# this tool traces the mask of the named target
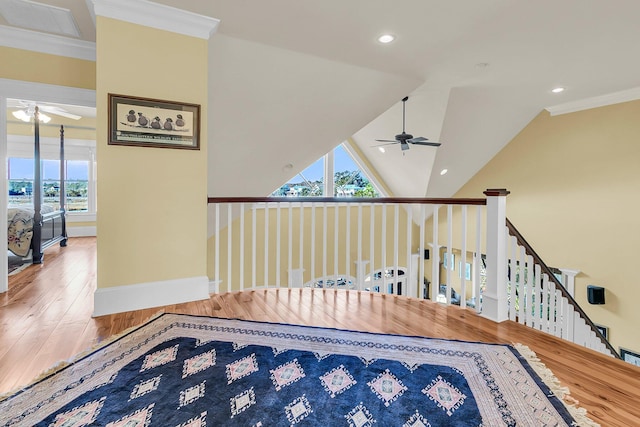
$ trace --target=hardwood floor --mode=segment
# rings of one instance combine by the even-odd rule
[[[501,343],[521,343],[530,347],[571,393],[592,419],[604,426],[640,426],[640,369],[624,362],[610,358],[509,321],[497,324],[456,306],[446,307],[429,301],[374,294],[365,292],[300,289],[271,289],[214,295],[208,300],[93,318],[93,295],[96,285],[96,238],[71,238],[67,248],[51,248],[45,251],[45,264],[32,266],[9,278],[9,291],[0,295],[0,394],[28,384],[43,371],[95,345],[106,338],[140,324],[159,311],[329,327],[354,330]]]

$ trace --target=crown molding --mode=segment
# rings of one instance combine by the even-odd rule
[[[208,40],[216,30],[220,20],[145,0],[91,0],[95,15],[119,20],[135,24]]]
[[[552,116],[570,113],[584,110],[636,100],[640,99],[640,87],[630,89],[594,97],[583,99],[545,108],[550,114]]]
[[[7,47],[79,59],[92,61],[96,61],[96,50],[95,43],[71,38],[47,33],[43,33],[19,28],[0,25],[0,45]]]

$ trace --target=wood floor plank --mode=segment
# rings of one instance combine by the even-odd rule
[[[93,298],[96,287],[96,238],[71,238],[66,248],[53,247],[46,251],[44,265],[32,266],[9,278],[9,290],[0,295],[0,394],[24,385],[59,361],[70,359],[117,334],[139,325],[161,312],[169,312],[325,327],[384,333],[507,344],[520,343],[527,345],[555,375],[593,419],[603,426],[623,427],[640,426],[640,368],[563,341],[557,338],[510,321],[497,324],[476,314],[473,310],[441,305],[430,301],[364,292],[281,288],[247,290],[243,292],[215,294],[206,300],[92,318]]]

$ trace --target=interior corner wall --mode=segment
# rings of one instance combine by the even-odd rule
[[[575,298],[594,322],[609,328],[609,338],[613,346],[640,351],[640,335],[636,332],[640,320],[640,312],[637,308],[640,294],[637,278],[635,250],[640,246],[639,195],[640,187],[640,145],[637,140],[640,133],[640,100],[562,115],[552,116],[544,110],[531,122],[457,193],[455,197],[475,197],[487,188],[507,188],[511,193],[507,198],[507,216],[549,266],[582,271],[576,277]],[[606,288],[606,305],[592,305],[587,302],[586,290],[589,283]]]
[[[163,283],[179,290],[180,280],[197,277],[206,279],[207,258],[207,122],[207,93],[208,41],[98,16],[97,21],[97,115],[98,197],[98,229],[97,254],[98,268],[97,293],[106,288],[145,284],[147,298],[152,298],[155,284]],[[194,150],[108,145],[108,93],[201,105],[200,118],[200,150]]]

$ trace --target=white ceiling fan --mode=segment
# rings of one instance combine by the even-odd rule
[[[13,109],[12,115],[18,119],[26,122],[31,121],[34,115],[36,105],[38,107],[40,114],[40,120],[46,123],[52,119],[45,114],[50,114],[59,116],[74,120],[78,120],[82,118],[82,116],[69,112],[59,104],[48,103],[13,99],[7,99],[7,107]]]

